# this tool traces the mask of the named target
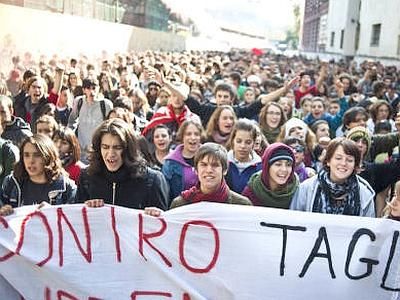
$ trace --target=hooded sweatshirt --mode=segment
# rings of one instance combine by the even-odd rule
[[[294,164],[295,158],[292,149],[288,146],[282,143],[274,143],[267,148],[262,158],[262,170],[252,175],[247,185],[242,194],[250,199],[255,206],[260,206],[289,209],[292,198],[299,185],[299,181],[294,172],[295,165]],[[271,190],[269,184],[269,167],[270,169],[269,160],[278,149],[283,149],[287,151],[292,159],[293,163],[290,175],[286,184],[278,189],[274,191]]]

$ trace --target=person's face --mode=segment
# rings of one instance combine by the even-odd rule
[[[324,123],[319,125],[318,126],[316,132],[316,136],[318,142],[321,137],[330,137],[329,125]]]
[[[57,104],[61,107],[65,107],[68,103],[69,96],[69,92],[68,90],[64,90],[60,93]]]
[[[156,96],[158,95],[159,87],[155,85],[150,85],[148,89],[149,89],[149,94],[152,96]]]
[[[158,128],[154,131],[153,138],[153,142],[157,150],[164,152],[168,150],[171,142],[170,136],[167,129],[163,128]]]
[[[357,144],[358,149],[359,149],[362,156],[363,158],[366,155],[368,147],[367,143],[364,138],[359,138],[356,140],[353,141]]]
[[[45,175],[45,163],[44,159],[39,151],[36,147],[36,146],[28,142],[24,146],[22,155],[23,157],[23,161],[25,169],[29,176],[32,181],[37,182],[42,180]]]
[[[311,106],[312,102],[311,100],[305,100],[303,103],[302,108],[303,114],[304,116],[308,114],[311,110]]]
[[[301,78],[300,84],[305,87],[308,87],[309,86],[311,81],[311,77],[308,75],[303,75]]]
[[[98,92],[98,86],[92,86],[88,88],[84,88],[83,91],[86,97],[90,99],[94,99],[96,96]]]
[[[339,112],[340,108],[340,105],[337,103],[330,103],[329,108],[329,112],[331,115],[335,115]]]
[[[276,190],[277,188],[286,184],[291,174],[292,168],[292,162],[291,162],[287,160],[278,160],[271,165],[268,172],[269,172],[269,183],[271,190]]]
[[[189,125],[188,125],[183,135],[183,146],[186,151],[192,153],[196,153],[199,147],[200,147],[201,137],[201,132],[195,125],[191,124]]]
[[[330,169],[330,178],[333,182],[338,183],[343,183],[353,172],[355,168],[355,158],[352,156],[345,153],[342,146],[338,146],[332,157],[327,164]]]
[[[101,155],[103,159],[105,165],[108,171],[113,172],[118,171],[123,164],[123,146],[118,136],[113,135],[109,133],[102,135],[100,149],[101,147]]]
[[[292,148],[295,155],[295,161],[296,165],[298,165],[304,161],[305,154],[304,156],[304,154],[305,148],[301,145],[297,143],[293,143],[295,144],[288,145]]]
[[[69,78],[69,82],[71,86],[76,86],[77,84],[77,77],[74,73],[74,75],[70,75]]]
[[[233,140],[233,148],[234,156],[238,161],[242,162],[246,162],[250,160],[251,154],[254,148],[254,141],[250,131],[240,130],[238,130]]]
[[[37,134],[46,135],[51,138],[53,137],[54,132],[54,128],[48,123],[41,122],[36,125],[36,130]]]
[[[136,112],[140,111],[140,110],[142,107],[142,101],[136,96],[132,96],[131,99],[133,111],[133,112],[137,113]]]
[[[367,119],[365,115],[358,113],[355,118],[352,122],[349,123],[348,128],[351,129],[358,126],[366,127],[366,125]]]
[[[295,127],[291,128],[290,133],[289,131],[289,136],[292,137],[296,137],[304,141],[305,139],[305,133],[302,127],[298,126],[299,127]]]
[[[174,92],[171,97],[171,104],[174,110],[175,109],[179,109],[179,110],[183,108],[184,106],[184,99],[180,95],[176,95]]]
[[[314,118],[318,119],[321,118],[321,117],[324,112],[324,107],[322,102],[320,101],[314,101],[311,106],[311,112]]]
[[[292,108],[291,105],[287,99],[281,99],[279,102],[279,103],[283,109],[284,112],[287,117],[291,112]]]
[[[29,90],[29,94],[33,103],[37,103],[43,96],[44,94],[44,90],[43,83],[39,81],[35,81],[30,85]]]
[[[349,89],[350,85],[350,80],[346,78],[342,78],[341,82],[343,85],[345,91],[347,91]]]
[[[249,90],[250,91],[246,91],[244,95],[244,101],[249,104],[254,102],[255,100],[255,94],[254,92]]]
[[[386,120],[389,118],[389,107],[386,105],[382,105],[377,108],[377,121]]]
[[[235,119],[233,114],[230,110],[226,109],[224,109],[221,113],[218,120],[218,128],[221,134],[223,135],[227,135],[231,133],[233,128],[234,122],[235,124]]]
[[[232,99],[230,93],[227,91],[220,90],[218,91],[217,91],[215,96],[216,100],[216,103],[218,106],[223,105],[232,105]]]
[[[268,107],[266,115],[266,122],[269,128],[274,129],[278,127],[280,122],[281,122],[282,117],[281,114],[281,110],[273,105],[272,105]]]
[[[221,162],[209,156],[205,156],[204,158],[200,160],[197,164],[197,172],[200,184],[200,188],[202,192],[206,194],[214,192],[218,189],[222,181],[224,174]]]
[[[60,138],[59,138],[54,141],[55,144],[58,149],[60,156],[67,154],[71,152],[72,148],[68,141]]]
[[[0,103],[0,108],[1,124],[6,124],[10,122],[11,122],[12,118],[12,109],[5,105],[1,104]]]
[[[159,102],[161,106],[165,106],[167,105],[169,100],[169,96],[168,94],[164,92],[160,92],[158,98],[159,98]]]

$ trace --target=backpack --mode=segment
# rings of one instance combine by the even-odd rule
[[[107,119],[106,118],[106,110],[105,103],[104,99],[101,99],[100,102],[101,111],[103,116],[103,120]],[[79,117],[80,111],[83,104],[83,97],[81,97],[80,99],[79,97],[77,108],[77,117]]]
[[[103,118],[103,122],[106,118],[106,110],[105,103],[104,99],[101,99],[100,102],[100,106]],[[83,104],[83,97],[80,97],[78,101],[77,110],[77,116],[75,117],[79,118],[80,111]],[[78,135],[79,122],[75,129],[75,133],[77,137]]]

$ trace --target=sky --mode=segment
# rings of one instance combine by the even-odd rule
[[[215,27],[224,27],[258,35],[268,36],[273,32],[277,30],[284,31],[292,26],[294,19],[292,9],[294,2],[301,2],[301,0],[209,0],[195,1],[173,0],[163,0],[172,10],[181,14],[194,20],[199,27],[201,31],[209,33],[215,32]]]

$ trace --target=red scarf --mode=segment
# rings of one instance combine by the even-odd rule
[[[201,192],[200,188],[200,184],[182,192],[181,195],[185,201],[185,202],[190,203],[197,203],[202,201],[211,202],[225,203],[228,201],[229,195],[229,188],[226,183],[224,179],[220,185],[218,189],[214,192],[209,194],[205,194]]]
[[[149,133],[149,131],[157,126],[157,125],[170,123],[175,122],[178,124],[178,127],[186,120],[198,115],[193,114],[188,108],[186,105],[183,108],[182,112],[178,115],[175,114],[173,108],[171,104],[170,104],[165,107],[160,108],[153,116],[149,123],[143,130],[142,135],[145,136]]]

